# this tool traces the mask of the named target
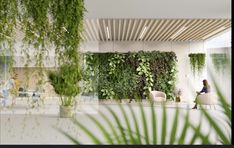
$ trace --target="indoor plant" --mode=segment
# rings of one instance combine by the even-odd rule
[[[65,64],[61,66],[58,71],[53,71],[49,72],[49,79],[51,83],[51,84],[54,88],[55,92],[60,96],[61,103],[60,108],[60,116],[63,117],[72,117],[74,112],[74,110],[75,96],[80,92],[80,88],[78,83],[81,79],[81,74],[79,68],[75,65],[65,65]]]
[[[182,93],[181,89],[178,89],[176,92],[176,102],[180,102],[181,101],[180,97]]]
[[[200,74],[202,71],[205,65],[205,60],[206,54],[204,53],[191,53],[188,55],[190,59],[190,63],[193,74],[195,76],[196,73]]]

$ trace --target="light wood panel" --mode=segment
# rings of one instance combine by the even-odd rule
[[[224,30],[231,28],[231,19],[86,19],[84,22],[84,26],[85,30],[82,35],[83,40],[87,41],[197,41],[205,39],[204,37],[221,28],[224,27],[223,29],[216,33],[216,34]],[[174,39],[170,37],[183,27],[187,28],[177,36]],[[142,38],[143,39],[138,39],[145,26],[147,26],[147,28]],[[106,29],[107,25],[109,29],[110,39],[108,40],[107,35],[107,31]],[[208,37],[212,37],[213,35]]]

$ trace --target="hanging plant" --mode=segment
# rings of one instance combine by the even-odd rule
[[[189,55],[191,68],[194,75],[194,77],[196,73],[200,74],[202,71],[205,65],[205,54],[203,53],[192,53],[190,54]]]
[[[229,62],[228,55],[224,53],[212,53],[214,54],[210,54],[211,60],[212,58],[212,62],[214,66],[214,68],[215,68],[217,72],[224,72],[225,70],[226,68],[227,70],[228,62]]]
[[[17,5],[18,7],[17,1],[13,0],[0,0],[0,41],[0,54],[2,54],[2,56],[7,56],[10,58],[7,64],[8,64],[8,68],[7,71],[10,75],[13,74],[13,65],[14,47],[16,24],[16,22],[18,10]]]

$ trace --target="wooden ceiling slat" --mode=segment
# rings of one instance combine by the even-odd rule
[[[140,36],[145,27],[147,27],[144,33],[142,38],[140,39],[140,38],[138,40],[142,40],[147,32],[148,32],[148,26],[149,20],[147,20],[149,19],[145,20],[139,35],[139,38]]]
[[[156,29],[157,24],[158,26],[159,20],[153,20],[153,24],[152,24],[151,28],[148,29],[147,33],[144,37],[144,41],[147,41],[150,36],[152,33],[152,31],[155,31]]]
[[[163,41],[164,35],[165,37],[167,33],[173,29],[172,27],[174,23],[175,25],[175,21],[177,20],[174,19],[170,21],[169,21],[168,25],[165,27],[159,36],[157,40],[159,41]]]
[[[209,21],[198,29],[196,31],[192,36],[188,36],[186,39],[182,39],[182,41],[187,40],[191,40],[191,38],[195,38],[196,36],[200,34],[205,34],[203,33],[210,29],[216,24],[219,22],[216,20],[206,20]]]
[[[198,34],[200,35],[194,37],[193,39],[196,40],[202,40],[202,38],[206,36],[207,35],[208,35],[218,29],[224,26],[226,26],[231,22],[227,21],[223,21],[223,22],[218,23],[212,26],[212,28],[211,28],[207,31],[202,34]],[[228,28],[226,28],[220,31],[220,32],[226,29]],[[218,31],[216,34],[219,33]]]
[[[160,38],[160,37],[162,33],[163,32],[165,27],[166,27],[169,22],[169,20],[164,20],[164,23],[163,24],[159,29],[154,36],[155,37],[151,40],[156,41]]]
[[[152,28],[154,21],[153,19],[150,19],[149,24],[147,26],[147,31],[146,31],[144,36],[143,36],[142,40],[145,41],[146,37],[150,32]]]
[[[118,30],[118,41],[122,40],[121,39],[121,22],[122,24],[121,19],[118,20],[119,24],[118,22],[119,25]]]
[[[133,40],[136,41],[138,40],[139,36],[140,33],[142,29],[142,26],[143,20],[142,19],[138,20],[139,23],[138,24],[137,31],[136,29],[135,35]],[[141,29],[141,30],[140,31],[140,29]]]
[[[100,39],[102,42],[104,40],[104,36],[102,31],[101,28],[100,22],[97,18],[96,22],[98,26],[97,26]]]
[[[116,21],[117,20],[113,19],[113,39],[115,42],[116,38]]]
[[[172,28],[168,30],[168,31],[162,39],[164,41],[169,41],[171,36],[178,30],[181,24],[183,25],[186,21],[183,19],[180,19],[176,20],[176,22],[170,27]]]
[[[132,28],[132,20],[130,19],[127,26],[127,30],[125,38],[125,40],[129,40],[129,34]]]
[[[149,37],[150,38],[147,38],[148,41],[152,41],[152,39],[158,30],[160,28],[164,21],[162,20],[163,19],[159,20],[159,22],[156,27],[155,29]]]
[[[134,33],[137,21],[134,19],[133,22],[133,24],[131,32],[129,38],[130,41],[133,41],[133,34],[134,36],[133,32]]]
[[[185,39],[189,36],[190,36],[201,26],[206,23],[206,20],[198,19],[195,24],[188,26],[190,27],[186,29],[183,34],[179,35],[176,39],[176,40],[180,40]]]
[[[110,38],[109,40],[113,41],[112,28],[114,27],[111,27],[111,20],[109,18],[108,23],[108,25]]]
[[[87,28],[89,28],[85,30],[87,35],[87,39],[92,41],[92,36],[90,32],[90,27],[88,25],[88,21],[86,20],[84,25],[86,29]]]
[[[95,31],[96,39],[96,41],[100,40],[99,33],[98,32],[98,28],[96,23],[97,21],[95,19],[91,21],[93,23],[91,23]]]
[[[106,25],[107,27],[106,23],[106,19],[102,19],[104,20],[101,22],[103,22],[103,26],[102,29],[104,33],[104,41],[108,41],[107,34]]]
[[[133,25],[130,35],[129,40],[132,41],[133,39],[133,33],[134,33],[137,21],[134,19],[133,21]]]
[[[87,22],[90,29],[90,31],[92,35],[93,41],[97,40],[98,36],[95,31],[95,28],[93,26],[92,20],[91,20]]]
[[[187,27],[187,29],[192,22],[190,21],[192,20],[188,20],[184,19],[184,22],[178,25],[178,28],[176,30],[169,38],[170,41],[174,41],[179,37],[185,33],[183,32],[187,31],[185,30],[180,34],[174,38],[172,40],[171,37],[172,36],[177,32],[179,31],[177,30],[179,30],[183,27]]]
[[[122,21],[124,22],[123,27],[122,34],[121,41],[124,41],[124,39],[126,32],[126,28],[127,20],[125,19]]]

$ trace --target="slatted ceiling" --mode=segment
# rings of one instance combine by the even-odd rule
[[[190,40],[194,38],[200,31],[204,31],[203,32],[207,30],[202,30],[206,27],[209,26],[210,22],[209,20],[204,20],[206,21],[201,22],[200,26],[199,24],[198,27],[185,38],[180,39],[183,41],[186,40]]]
[[[228,21],[224,21],[224,22],[217,23],[214,27],[205,33],[198,35],[200,36],[193,37],[198,40],[199,39],[201,39],[207,35],[208,35],[218,29],[229,24],[229,22]],[[226,30],[226,28],[224,29],[221,31]]]
[[[192,38],[196,38],[195,37],[200,31],[203,35],[205,30],[206,32],[206,30],[203,29],[205,28],[210,29],[206,27],[208,26],[210,27],[214,27],[218,22],[219,25],[220,21],[215,23],[211,26],[209,24],[208,20],[205,21],[200,23],[200,25],[197,25],[199,26],[192,31],[194,32],[192,32],[185,37],[180,39],[183,41],[188,40],[194,39]],[[203,32],[201,32],[202,29]],[[215,22],[214,20],[213,22]],[[204,27],[201,27],[202,26]]]
[[[93,40],[98,37],[95,36],[95,31],[93,29],[91,25],[92,22],[90,21],[85,21],[88,23],[86,23],[89,28],[90,28],[90,32],[89,32],[92,40]]]
[[[170,21],[166,28],[165,28],[163,33],[162,34],[160,39],[159,40],[159,41],[163,41],[164,40],[166,35],[170,32],[172,32],[170,31],[174,28],[172,26],[174,25],[176,20],[171,20],[173,21]]]
[[[134,31],[133,27],[134,29],[136,25],[136,20],[133,20],[133,24],[129,38],[130,41],[133,37],[132,36],[134,32]]]
[[[141,32],[143,28],[143,24],[142,26],[143,20],[140,20],[140,22],[137,26],[137,31],[136,29],[135,35],[133,40],[136,41],[137,41]]]
[[[149,27],[147,32],[144,37],[144,41],[147,41],[150,36],[152,33],[151,32],[155,30],[155,28],[157,25],[159,20],[153,20],[153,22],[152,26]]]
[[[214,20],[215,21],[211,20],[214,22],[210,23],[210,22],[206,24],[201,28],[194,33],[193,32],[192,36],[187,37],[190,39],[196,39],[194,38],[200,34],[205,34],[203,33],[208,31],[206,30],[209,30],[215,27],[217,24],[222,23],[222,21],[218,21]]]
[[[163,23],[163,20],[159,20],[159,21],[152,32],[150,32],[150,36],[146,39],[150,41],[153,40],[153,39],[159,30]]]
[[[166,19],[165,26],[162,30],[158,36],[158,38],[157,36],[155,40],[160,41],[161,41],[166,34],[168,30],[170,30],[171,25],[174,24],[175,20],[169,21],[171,20],[167,20]]]
[[[98,25],[94,24],[96,23],[96,20],[92,20],[92,23],[91,24],[95,33],[96,40],[97,38],[99,40],[100,39],[98,29],[97,30]]]
[[[84,22],[85,31],[83,32],[82,39],[88,41],[108,41],[106,28],[108,25],[110,37],[109,41],[194,41],[203,40],[202,38],[220,28],[226,25],[226,29],[231,27],[231,19],[86,19]],[[173,39],[169,38],[178,31],[183,26],[188,27],[183,32]],[[147,29],[143,35],[142,39],[139,39],[140,35],[142,32],[145,26],[147,26]]]
[[[149,20],[145,20],[147,21],[143,21],[141,29],[142,28],[141,30],[140,28],[139,35],[137,36],[137,40],[141,41],[144,37],[148,29],[148,24]],[[144,33],[142,37],[140,39],[140,37],[142,33],[143,33]],[[143,31],[145,27],[147,27],[145,31],[143,32]]]
[[[168,41],[170,38],[176,31],[179,27],[179,25],[181,22],[185,22],[185,20],[176,20],[176,22],[172,24],[172,26],[168,29],[167,33],[165,33],[164,37],[160,40],[162,41]]]
[[[170,21],[169,20],[165,20],[163,23],[163,26],[158,30],[156,35],[155,35],[153,39],[154,41],[156,41],[154,40],[159,41],[162,36],[166,30],[168,26]]]
[[[170,40],[175,40],[178,39],[176,40],[181,40],[179,39],[185,35],[189,34],[189,30],[190,32],[195,26],[199,24],[200,23],[196,21],[198,20],[184,20],[182,24],[181,22],[178,26],[179,26],[174,32],[172,35],[176,33],[178,30],[184,26],[188,28],[187,29],[174,39],[171,39],[170,38],[170,35],[169,38]]]
[[[193,34],[192,38],[196,38],[201,35],[203,35],[203,32],[210,28],[211,27],[215,25],[220,23],[221,25],[222,23],[223,22],[218,22],[216,19],[215,21],[209,20],[209,21],[206,26],[205,26],[199,30],[195,33]]]
[[[205,22],[201,20],[195,20],[195,23],[194,24],[189,26],[190,27],[186,29],[183,33],[183,34],[180,35],[175,39],[180,40],[181,40],[188,37],[189,36],[190,36],[195,32],[193,31],[199,30],[197,29],[205,23]]]
[[[153,27],[152,27],[154,23],[154,20],[152,19],[150,19],[147,26],[147,29],[144,35],[141,40],[144,41],[145,41],[148,34],[150,33],[151,29],[153,29]]]

